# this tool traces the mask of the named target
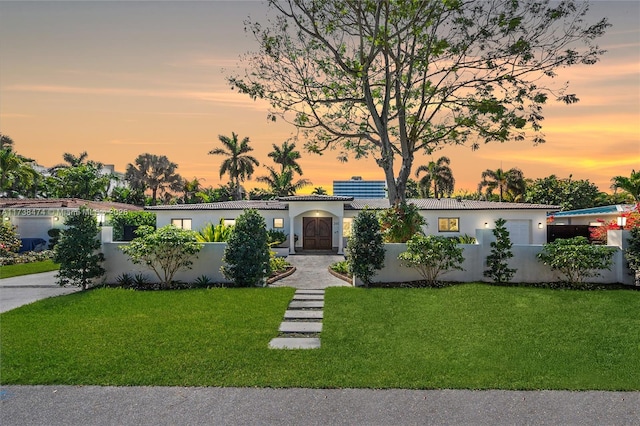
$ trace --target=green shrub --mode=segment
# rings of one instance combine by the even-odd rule
[[[124,237],[124,229],[125,225],[130,226],[148,226],[155,227],[156,223],[156,217],[155,213],[144,211],[123,211],[112,209],[109,216],[109,222],[113,227],[113,237],[114,241],[122,241]]]
[[[270,261],[270,250],[268,245],[265,219],[254,209],[248,209],[237,218],[235,226],[227,243],[223,259],[226,265],[222,266],[221,270],[225,277],[233,281],[233,285],[241,287],[264,286],[266,278],[271,274]]]
[[[211,278],[206,275],[202,275],[198,277],[197,277],[193,283],[192,286],[194,288],[207,288],[211,286],[213,282]]]
[[[460,245],[461,244],[476,244],[477,242],[476,238],[472,236],[465,234],[455,237],[454,237]]]
[[[340,274],[345,275],[350,275],[350,271],[349,262],[345,260],[343,261],[336,262],[330,265],[330,269]]]
[[[198,242],[227,242],[232,232],[234,227],[232,225],[230,226],[224,224],[224,219],[221,219],[219,225],[214,225],[210,223],[206,225],[200,230],[196,234],[196,238]]]
[[[625,252],[625,257],[628,263],[629,267],[632,271],[634,278],[635,285],[640,285],[640,227],[635,227],[630,230],[630,237],[628,241],[628,245]]]
[[[464,262],[463,254],[463,248],[459,247],[455,240],[449,238],[437,236],[424,236],[416,233],[407,243],[407,250],[398,256],[403,266],[411,267],[416,269],[429,285],[434,285],[440,275],[452,270],[464,270],[460,265]]]
[[[53,250],[58,242],[59,241],[61,229],[57,228],[52,228],[47,231],[48,236],[50,237],[49,239],[48,248],[49,250]]]
[[[57,274],[58,282],[61,286],[69,284],[79,286],[84,290],[97,278],[103,275],[106,270],[100,265],[104,260],[103,254],[97,251],[101,248],[101,243],[98,237],[99,230],[96,218],[91,210],[83,206],[76,214],[68,216],[65,221],[67,228],[61,231],[59,241],[55,249],[54,261],[60,264],[59,274]]]
[[[121,246],[121,250],[128,255],[134,264],[144,264],[152,270],[160,281],[161,288],[172,288],[173,279],[178,270],[191,268],[194,258],[203,246],[196,241],[195,232],[178,228],[172,225],[168,225],[156,230],[147,226],[141,226],[137,231],[138,236],[126,246]]]
[[[359,279],[368,287],[374,275],[374,270],[380,270],[384,265],[385,250],[383,244],[383,238],[379,223],[375,213],[366,209],[360,212],[353,221],[352,234],[348,241],[346,250],[350,272]]]
[[[496,283],[506,283],[510,282],[517,270],[508,267],[508,259],[514,257],[511,249],[513,245],[509,237],[509,233],[504,225],[506,221],[500,217],[495,223],[495,227],[492,231],[497,240],[490,243],[491,248],[492,247],[490,255],[486,257],[489,268],[483,272],[483,276],[491,278]]]
[[[542,251],[537,256],[538,260],[548,266],[554,271],[558,271],[563,274],[567,282],[574,284],[581,284],[588,278],[600,276],[599,270],[606,269],[610,269],[615,248],[590,244],[587,238],[579,236],[568,239],[558,239],[551,243],[545,244]]]
[[[52,260],[54,257],[54,251],[50,250],[42,250],[44,251],[36,252],[32,251],[21,253],[17,253],[11,252],[4,256],[0,256],[0,265],[6,265],[23,264],[46,261],[47,260]]]
[[[270,247],[275,247],[280,245],[285,242],[287,238],[287,234],[285,232],[278,230],[271,229],[267,231],[267,235],[268,243]]]
[[[270,252],[270,267],[272,272],[283,272],[287,270],[291,265],[284,257],[277,257],[275,253],[276,252]]]
[[[9,221],[5,221],[2,217],[0,220],[0,241],[0,256],[6,256],[10,253],[16,253],[20,248],[21,242],[16,231],[16,227],[12,225]]]
[[[420,213],[418,207],[414,204],[399,203],[385,210],[380,213],[379,221],[384,241],[387,243],[403,243],[408,241],[414,234],[423,234],[422,226],[426,225],[426,221]]]

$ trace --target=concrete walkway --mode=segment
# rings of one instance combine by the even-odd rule
[[[612,392],[427,390],[217,388],[76,386],[0,386],[0,422],[3,426],[24,425],[195,425],[419,425],[636,425],[640,424],[640,392]],[[53,272],[0,280],[0,312],[40,299],[78,290],[56,286]],[[331,286],[345,286],[349,284],[327,273],[328,264],[344,258],[340,256],[321,256],[295,255],[287,259],[298,268],[293,275],[277,282],[272,286],[289,286],[301,289],[321,289]]]
[[[30,303],[46,298],[69,294],[81,290],[77,287],[60,287],[56,282],[55,276],[58,271],[52,271],[43,273],[0,279],[0,313],[5,312]]]

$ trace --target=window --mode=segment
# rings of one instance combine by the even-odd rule
[[[226,226],[234,226],[236,221],[235,219],[223,219],[223,224]]]
[[[171,219],[171,224],[178,228],[182,229],[191,230],[192,228],[192,219],[187,219],[177,218],[175,219]]]
[[[284,228],[284,219],[282,218],[274,218],[273,221],[273,228],[276,229]]]
[[[343,237],[349,237],[351,236],[351,232],[353,219],[351,218],[343,218]]]
[[[459,232],[459,218],[438,218],[438,232]]]

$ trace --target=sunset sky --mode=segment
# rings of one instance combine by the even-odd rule
[[[252,1],[187,1],[143,2],[117,1],[37,2],[0,0],[0,132],[13,138],[17,152],[48,167],[61,162],[63,153],[89,152],[89,159],[115,165],[120,172],[141,153],[165,155],[179,166],[178,171],[185,179],[200,178],[205,187],[227,182],[217,174],[223,157],[206,155],[210,150],[220,146],[217,135],[249,136],[255,157],[264,165],[274,164],[267,156],[273,143],[279,144],[296,133],[294,128],[284,123],[268,123],[266,105],[231,90],[224,77],[234,71],[242,54],[256,48],[254,40],[244,33],[243,19],[264,16],[265,5]],[[558,82],[571,81],[571,89],[582,101],[570,106],[551,102],[544,110],[543,130],[548,143],[538,146],[521,142],[484,145],[474,153],[467,147],[453,147],[434,153],[433,160],[444,154],[450,158],[457,190],[475,191],[483,170],[519,167],[529,179],[552,175],[589,180],[608,192],[612,175],[629,176],[632,169],[640,170],[640,1],[591,1],[592,22],[607,15],[613,25],[597,44],[608,51],[596,66],[560,70]],[[365,179],[384,180],[382,170],[369,160],[337,163],[335,151],[321,156],[305,153],[300,161],[305,177],[313,182],[313,187],[321,186],[330,191],[333,180],[345,180],[357,174]],[[432,157],[418,156],[415,167],[428,162]],[[267,174],[262,165],[253,177]],[[255,180],[246,183],[247,190],[257,185]]]

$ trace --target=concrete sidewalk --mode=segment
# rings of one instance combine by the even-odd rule
[[[535,425],[640,425],[640,393],[543,391],[537,392],[509,391],[426,390],[308,389],[141,387],[5,386],[0,392],[1,423],[5,426],[22,425],[240,425]]]
[[[58,296],[72,293],[81,290],[77,287],[60,287],[56,282],[55,276],[58,271],[52,271],[43,273],[0,279],[0,313],[8,311],[16,308],[45,298]]]

